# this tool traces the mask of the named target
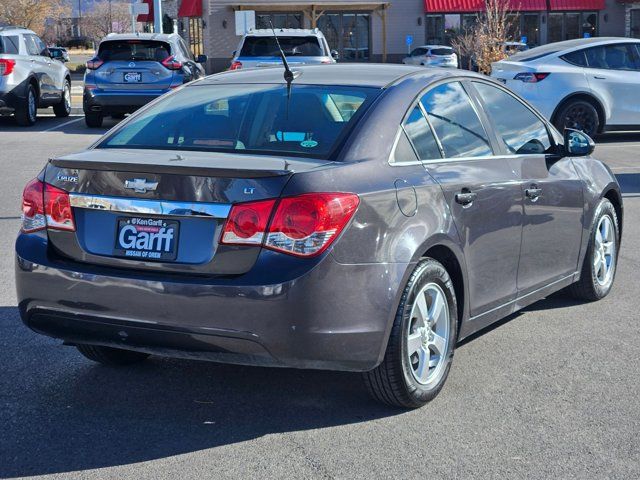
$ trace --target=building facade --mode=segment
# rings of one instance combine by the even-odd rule
[[[256,28],[267,28],[270,19],[277,28],[320,28],[325,35],[331,48],[339,51],[341,61],[384,62],[400,62],[410,49],[423,44],[449,44],[456,34],[475,21],[479,12],[484,10],[485,0],[249,0],[167,0],[174,5],[180,33],[191,42],[194,52],[206,54],[209,58],[207,70],[213,73],[228,68],[233,54],[241,39],[235,32],[235,11],[252,10],[256,12]],[[512,40],[525,42],[530,46],[586,36],[627,36],[640,37],[640,0],[510,0],[513,13],[510,17]]]

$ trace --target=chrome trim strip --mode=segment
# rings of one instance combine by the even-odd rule
[[[127,198],[123,197],[110,197],[104,196],[69,193],[71,207],[100,210],[122,213],[131,213],[174,216],[182,216],[216,218],[227,218],[231,208],[231,204],[215,203],[183,202]]]

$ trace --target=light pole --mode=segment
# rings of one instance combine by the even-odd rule
[[[153,0],[154,8],[154,33],[163,33],[162,24],[162,9],[161,0]]]

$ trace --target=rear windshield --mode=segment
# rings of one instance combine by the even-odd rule
[[[99,144],[97,148],[132,148],[174,150],[231,151],[258,154],[286,154],[328,159],[380,91],[374,88],[293,85],[289,96],[285,85],[246,85],[195,85],[176,92],[134,117]]]
[[[116,40],[102,42],[99,47],[98,57],[106,62],[111,61],[156,61],[161,62],[170,56],[170,47],[167,43],[158,41],[138,40]]]
[[[323,56],[324,54],[317,37],[313,36],[297,37],[278,36],[278,40],[286,56]],[[241,49],[240,56],[245,57],[272,56],[280,56],[274,37],[257,37],[247,36]]]
[[[5,36],[0,36],[0,53],[9,54],[18,54],[19,50],[19,36],[7,35]]]
[[[431,54],[436,55],[450,55],[454,53],[453,49],[444,47],[442,48],[435,48],[431,49]]]

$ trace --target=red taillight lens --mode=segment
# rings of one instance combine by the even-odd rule
[[[75,231],[75,225],[68,192],[45,183],[44,194],[44,200],[47,228],[51,229]]]
[[[359,204],[359,198],[356,194],[344,193],[313,193],[284,198],[279,202],[264,245],[268,248],[298,256],[310,256],[317,255],[323,252],[341,232],[353,215]]]
[[[5,76],[11,74],[13,71],[16,63],[15,60],[11,59],[0,59],[0,76]]]
[[[23,192],[22,209],[22,230],[26,233],[34,232],[45,228],[57,230],[62,230],[75,231],[75,224],[72,210],[69,198],[69,194],[65,191],[44,183],[37,179],[35,179],[28,183]]]
[[[262,201],[246,203],[234,205],[231,210],[223,231],[221,242],[225,244],[239,244],[258,245],[262,244],[263,240],[275,201],[274,199]]]
[[[541,81],[548,77],[551,73],[544,73],[522,72],[524,73],[519,73],[514,76],[514,80],[519,80],[526,83],[536,83]]]
[[[359,203],[358,195],[347,193],[311,193],[281,199],[278,203],[270,225],[269,220],[276,200],[268,200],[234,205],[223,230],[221,244],[258,245],[263,244],[267,248],[293,255],[307,257],[317,255],[325,251],[344,228],[353,215]]]
[[[86,67],[91,70],[95,70],[99,68],[102,64],[103,66],[104,61],[97,57],[95,57],[90,60],[86,62]]]
[[[22,207],[22,232],[29,233],[44,229],[46,226],[46,222],[44,212],[43,185],[38,179],[34,179],[27,184],[23,190]]]
[[[161,62],[163,66],[170,70],[178,70],[182,68],[182,63],[177,60],[174,56],[169,56]]]
[[[242,69],[243,66],[241,62],[237,61],[235,61],[231,64],[230,69],[231,70],[237,70]]]

